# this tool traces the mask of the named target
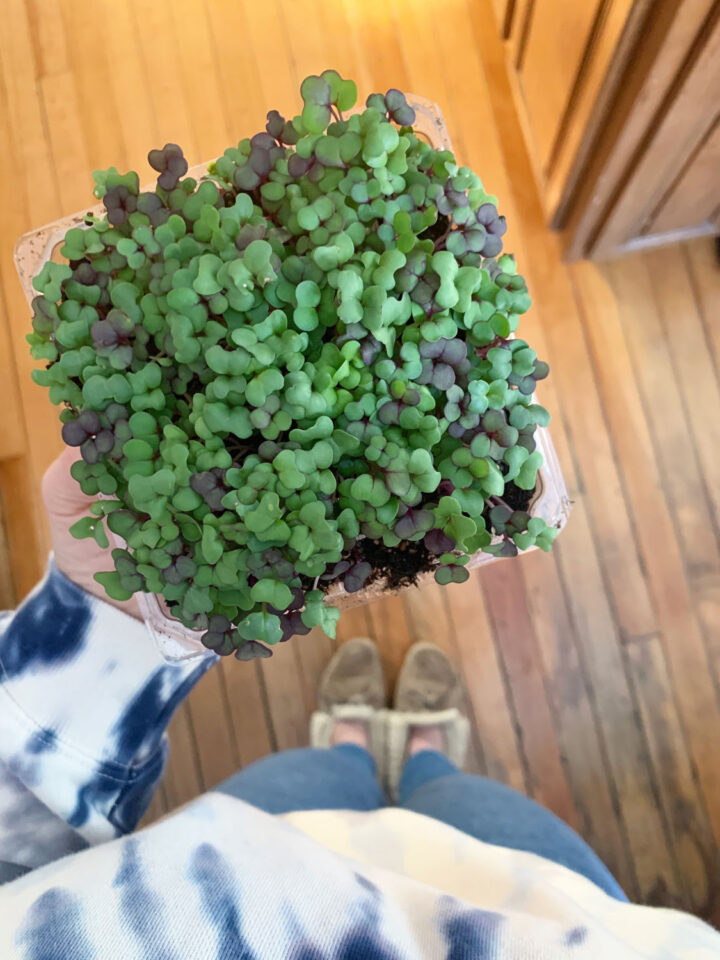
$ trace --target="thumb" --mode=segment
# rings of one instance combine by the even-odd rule
[[[71,475],[70,470],[73,463],[81,459],[79,448],[65,447],[62,453],[57,457],[46,471],[42,481],[42,494],[46,509],[51,516],[60,517],[74,517],[78,512],[87,508],[97,498],[83,493],[79,484]]]

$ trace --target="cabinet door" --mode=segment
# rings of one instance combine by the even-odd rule
[[[545,199],[554,226],[564,231],[566,257],[604,259],[636,248],[716,231],[716,209],[720,201],[717,124],[720,113],[720,3],[716,0],[635,0],[585,126],[571,130],[563,145],[568,174],[561,176],[562,163],[557,161]]]
[[[690,157],[684,169],[671,187],[646,231],[646,235],[658,236],[664,234],[706,231],[711,233],[718,232],[720,208],[720,118],[718,118],[705,139]]]
[[[495,16],[496,24],[501,37],[505,39],[507,27],[507,23],[512,14],[512,10],[514,5],[514,0],[492,0],[492,4]]]
[[[623,66],[655,0],[517,0],[508,23],[507,64],[514,90],[516,105],[528,147],[536,180],[550,225],[558,226],[565,214],[565,208],[577,182],[578,170],[584,164],[590,145],[607,112],[607,104],[621,80]]]
[[[720,204],[720,29],[720,8],[717,4],[685,52],[684,62],[676,75],[668,79],[668,89],[662,104],[645,131],[645,136],[639,151],[627,159],[625,176],[600,227],[590,252],[599,259],[624,251],[717,231],[716,212]]]
[[[516,68],[527,114],[528,126],[533,139],[536,166],[545,173],[549,169],[554,148],[560,134],[564,117],[583,68],[586,52],[592,48],[592,38],[600,12],[607,4],[602,0],[583,0],[579,2],[564,0],[536,0],[526,7],[526,15],[529,19],[521,30],[525,37],[521,52],[521,58]]]

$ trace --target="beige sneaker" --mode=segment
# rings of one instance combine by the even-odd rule
[[[349,704],[366,705],[379,710],[387,705],[385,680],[380,655],[374,642],[367,638],[354,638],[343,644],[334,655],[323,673],[318,690],[318,709],[329,713],[333,706]]]
[[[368,732],[368,749],[375,759],[380,777],[384,768],[384,708],[387,704],[385,679],[380,656],[374,642],[367,638],[354,638],[343,644],[334,655],[323,673],[318,690],[318,710],[313,713],[310,722],[310,742],[313,747],[331,747],[336,720],[358,721],[366,724]]]
[[[461,768],[465,760],[469,738],[469,722],[460,711],[463,700],[463,688],[459,673],[445,653],[432,643],[414,643],[407,655],[397,682],[393,710],[385,713],[384,785],[392,799],[396,799],[403,768],[408,757],[408,744],[412,728],[434,726],[440,727],[445,746],[444,752],[450,761]]]
[[[459,673],[445,653],[435,644],[419,641],[410,648],[403,664],[396,686],[394,700],[394,710],[402,712],[439,711],[461,707],[463,698],[462,684]]]

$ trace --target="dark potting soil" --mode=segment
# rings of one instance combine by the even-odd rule
[[[500,501],[506,505],[514,511],[526,511],[531,500],[535,493],[535,490],[524,490],[518,487],[511,481],[506,483],[502,497],[495,500],[496,504]],[[483,514],[487,528],[494,533],[498,532],[494,527],[491,521],[491,514],[492,504],[486,504]]]
[[[368,583],[381,578],[385,578],[387,588],[392,589],[415,584],[420,574],[434,569],[437,565],[437,557],[429,551],[422,541],[403,541],[396,547],[388,547],[378,540],[365,539],[358,541],[355,548],[361,559],[369,562],[374,570]]]
[[[372,572],[365,585],[366,586],[378,580],[384,580],[386,589],[394,589],[417,584],[419,576],[423,573],[432,571],[437,567],[438,557],[427,549],[423,541],[403,541],[396,547],[385,546],[380,540],[362,539],[355,544],[351,555],[343,558],[353,562],[366,561],[372,566]],[[512,510],[526,510],[534,492],[520,489],[511,481],[506,484],[502,499]],[[327,591],[334,582],[342,582],[342,574],[334,581],[321,581],[318,585],[321,590]],[[489,516],[491,508],[487,506],[484,515],[486,523],[491,529]],[[305,589],[312,589],[313,581],[308,577]]]
[[[423,541],[403,541],[396,547],[388,547],[378,540],[364,539],[357,542],[354,549],[355,561],[364,560],[370,563],[373,571],[366,585],[380,579],[384,579],[388,590],[416,584],[420,574],[434,570],[437,566],[437,556],[429,551]],[[535,491],[520,490],[512,481],[506,484],[502,500],[514,510],[526,510]],[[489,524],[489,507],[485,521]]]
[[[524,490],[516,486],[513,481],[506,483],[502,498],[505,503],[514,510],[521,511],[526,511],[529,503],[535,491],[533,490]]]
[[[365,586],[380,579],[384,580],[387,589],[395,589],[416,584],[420,575],[433,570],[437,567],[438,557],[427,549],[423,541],[403,541],[396,547],[385,546],[380,540],[362,539],[357,541],[350,555],[342,557],[352,563],[367,561],[373,569]],[[506,483],[502,498],[503,502],[513,510],[523,511],[527,509],[534,492],[521,489],[511,481]],[[232,442],[227,444],[234,461],[241,461],[250,453],[256,453],[260,440],[254,437],[249,440]],[[342,582],[342,573],[334,580],[324,580],[316,584],[313,578],[303,578],[303,586],[308,590],[315,586],[326,592],[334,583]],[[493,529],[490,520],[490,506],[487,505],[483,515],[488,529]]]
[[[425,229],[422,234],[422,240],[429,239],[436,241],[447,232],[450,224],[449,218],[444,215],[440,215],[434,224]]]

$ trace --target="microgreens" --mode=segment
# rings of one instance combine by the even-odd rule
[[[175,143],[149,152],[149,163],[158,174],[156,188],[141,192],[138,173],[97,172],[94,179],[106,212],[67,232],[62,252],[66,263],[47,262],[35,280],[32,353],[46,365],[34,374],[61,412],[63,440],[83,455],[71,471],[87,495],[105,495],[71,531],[107,544],[105,525],[126,544],[113,550],[114,570],[97,576],[111,597],[125,600],[138,590],[161,594],[181,623],[202,631],[208,648],[243,659],[269,655],[271,645],[318,626],[333,636],[339,611],[323,601],[331,585],[358,592],[377,574],[366,545],[421,553],[441,584],[466,580],[468,558],[479,550],[506,556],[535,545],[548,550],[556,531],[506,501],[533,492],[541,459],[534,432],[550,418],[531,398],[548,368],[514,331],[531,302],[513,257],[501,252],[506,223],[476,174],[414,133],[415,112],[398,89],[368,96],[365,110],[343,117],[356,103],[356,84],[328,70],[302,81],[303,112],[290,120],[268,112],[266,129],[226,150],[199,180],[187,175],[188,163]]]

